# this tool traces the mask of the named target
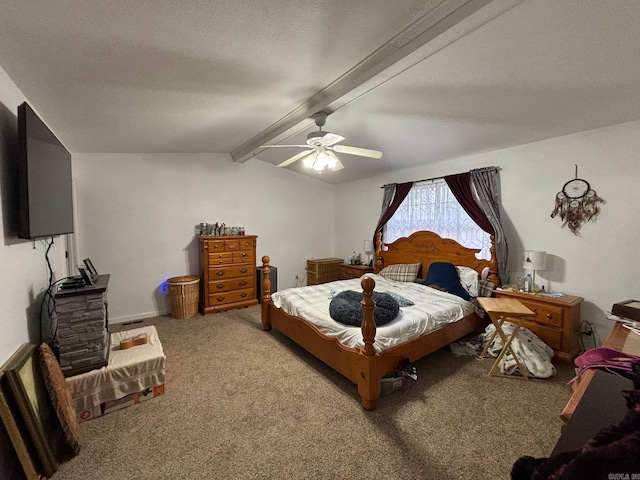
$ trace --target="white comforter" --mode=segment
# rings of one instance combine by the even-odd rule
[[[473,304],[457,296],[416,283],[394,281],[374,274],[365,274],[375,280],[375,291],[393,293],[414,302],[413,306],[401,307],[399,315],[392,322],[377,328],[374,346],[377,352],[381,352],[436,329],[445,324],[454,322],[474,312]],[[302,317],[312,322],[326,335],[335,337],[345,345],[361,349],[364,345],[360,328],[341,324],[331,318],[329,312],[329,304],[334,295],[345,290],[351,290],[362,292],[361,279],[349,279],[318,285],[288,289],[272,294],[272,301],[275,306],[281,308],[289,314]]]

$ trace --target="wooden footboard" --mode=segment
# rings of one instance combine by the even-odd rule
[[[270,292],[271,284],[269,277],[270,268],[269,263],[271,259],[267,256],[263,256],[263,279],[262,320],[263,330],[268,331],[274,326],[282,333],[325,363],[352,381],[357,384],[363,407],[368,410],[375,410],[380,392],[380,378],[396,367],[397,363],[384,372],[380,371],[381,363],[374,347],[376,328],[373,316],[375,305],[372,297],[375,284],[372,278],[366,277],[361,281],[364,297],[362,303],[364,317],[361,328],[365,347],[358,349],[345,346],[335,338],[325,335],[314,325],[306,319],[290,315],[272,304]]]
[[[375,306],[372,296],[375,285],[373,278],[365,277],[361,281],[364,297],[362,303],[364,317],[361,329],[365,346],[361,349],[344,346],[336,338],[325,335],[314,325],[306,319],[290,315],[273,305],[271,299],[271,283],[269,279],[269,256],[263,256],[263,283],[262,316],[263,330],[269,331],[274,327],[316,357],[337,371],[357,385],[363,408],[370,411],[376,408],[381,389],[381,378],[392,371],[405,359],[415,361],[470,333],[480,331],[488,322],[473,314],[454,323],[446,325],[428,334],[385,351],[381,354],[376,353],[374,346],[376,330],[373,314]]]

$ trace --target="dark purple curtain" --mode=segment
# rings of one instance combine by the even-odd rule
[[[458,201],[465,211],[478,226],[490,235],[495,235],[494,229],[483,211],[474,200],[471,188],[471,174],[469,172],[459,174],[446,176],[444,178],[448,186]]]
[[[383,212],[380,218],[374,233],[373,240],[375,249],[375,234],[381,230],[388,221],[393,215],[404,200],[413,186],[414,182],[406,182],[408,183],[398,184],[396,186],[394,197],[391,203],[387,209]]]

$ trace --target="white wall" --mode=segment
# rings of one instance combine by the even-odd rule
[[[503,219],[509,243],[511,280],[522,273],[522,257],[524,248],[546,250],[549,256],[548,269],[536,277],[545,280],[552,290],[584,297],[581,311],[582,319],[595,324],[601,340],[605,338],[612,325],[605,316],[615,302],[640,298],[640,260],[637,252],[640,224],[637,220],[640,201],[638,148],[640,137],[640,121],[637,121],[504,150],[401,171],[367,180],[340,185],[336,190],[336,255],[345,255],[354,249],[361,250],[363,240],[371,237],[379,216],[382,199],[382,185],[393,182],[397,183],[458,173],[485,166],[497,166],[501,168]],[[556,194],[568,180],[574,178],[574,164],[578,164],[578,176],[588,181],[596,192],[606,201],[597,220],[582,227],[580,236],[574,236],[557,218],[551,219]]]
[[[0,363],[1,366],[21,344],[27,342],[40,343],[39,312],[41,299],[48,286],[49,271],[46,264],[44,244],[40,241],[21,240],[17,238],[18,211],[17,188],[17,108],[25,99],[22,93],[0,67],[0,236],[2,240],[0,247]],[[56,280],[66,274],[64,258],[64,237],[55,237],[49,256]]]
[[[168,296],[162,292],[162,286],[168,277],[198,273],[198,244],[194,235],[194,226],[201,222],[222,222],[229,226],[244,226],[247,234],[258,235],[256,256],[270,255],[272,264],[278,268],[278,289],[294,286],[296,274],[303,280],[306,258],[333,256],[334,213],[333,186],[252,159],[239,165],[223,154],[74,154],[73,161],[78,226],[76,238],[79,260],[90,256],[99,273],[111,273],[108,293],[110,321],[121,322],[170,312]]]

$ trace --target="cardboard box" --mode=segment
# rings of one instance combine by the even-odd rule
[[[130,406],[136,404],[152,399],[164,394],[164,384],[160,384],[152,388],[148,388],[140,392],[134,393],[113,401],[105,402],[97,406],[80,411],[77,412],[77,417],[79,422],[87,421]]]

